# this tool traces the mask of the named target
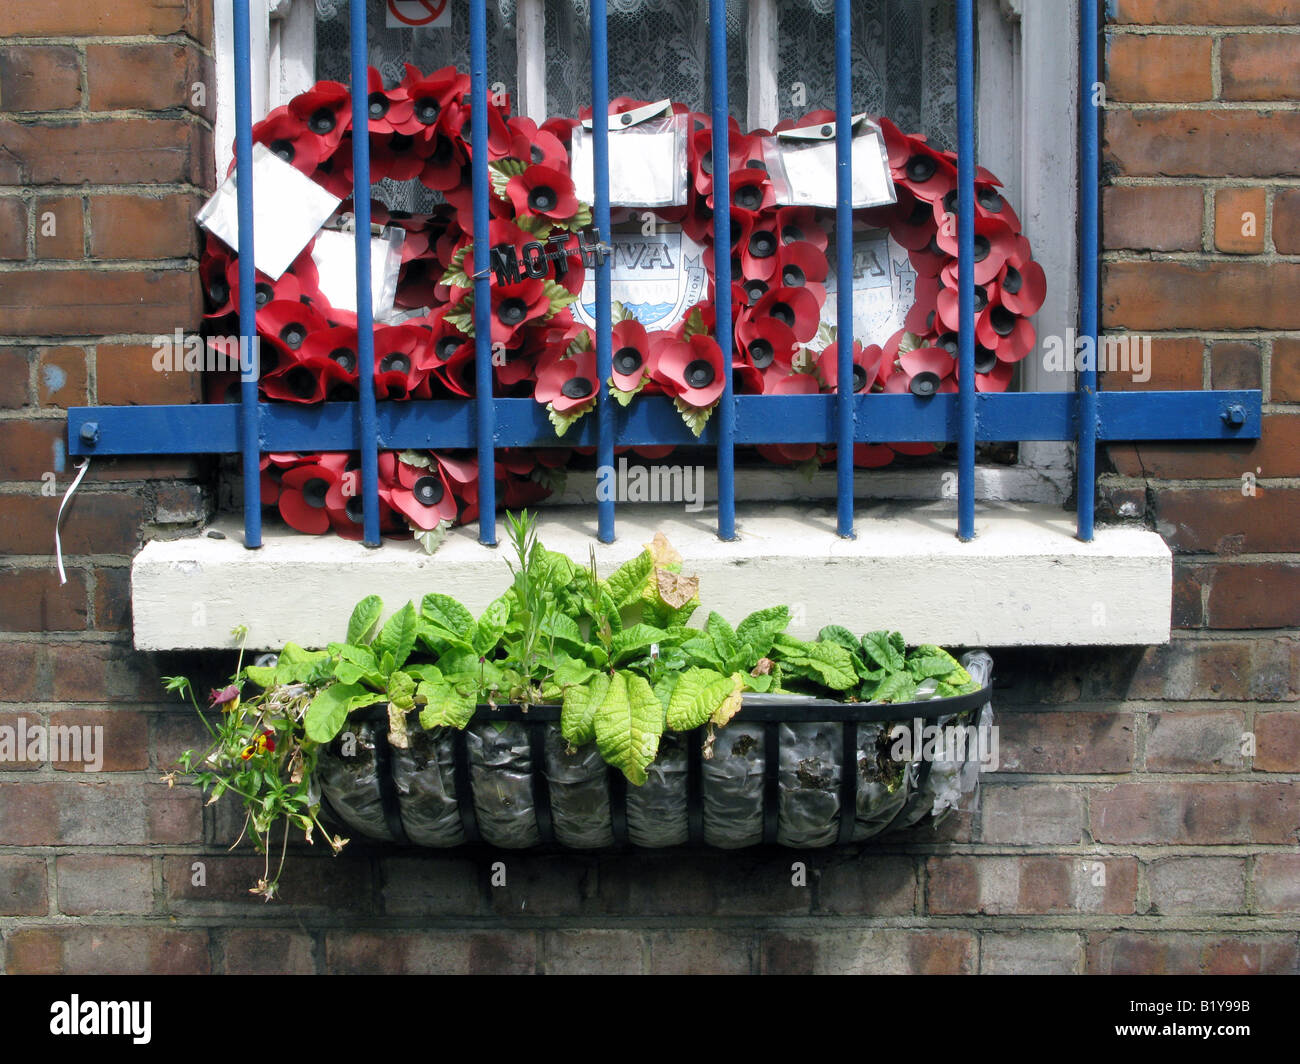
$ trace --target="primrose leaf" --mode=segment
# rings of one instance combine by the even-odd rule
[[[664,722],[664,711],[652,688],[644,678],[636,674],[614,673],[605,697],[595,712],[594,725],[598,749],[605,762],[620,769],[631,783],[640,786],[646,781],[646,768],[655,758]]]
[[[393,668],[399,668],[409,655],[414,645],[419,625],[418,618],[413,604],[409,601],[403,608],[389,618],[374,641],[375,652],[383,659],[390,653],[393,659]]]
[[[877,631],[863,635],[861,639],[861,647],[869,662],[873,663],[894,673],[904,668],[904,657],[902,652],[894,643],[889,632]]]
[[[429,593],[424,596],[421,606],[421,615],[429,622],[442,628],[452,635],[462,635],[469,632],[474,624],[474,618],[468,609],[451,596],[439,593]]]
[[[648,582],[655,565],[649,550],[645,550],[621,566],[607,579],[606,583],[617,606],[621,608],[637,600],[641,595]]]
[[[575,647],[581,648],[585,646],[585,641],[577,624],[572,618],[555,610],[551,610],[546,613],[538,626],[538,633],[543,639],[552,638]]]
[[[274,683],[278,685],[311,682],[327,679],[331,671],[330,654],[326,651],[307,651],[293,643],[287,643],[279,654],[274,673]]]
[[[246,677],[259,687],[268,688],[274,684],[275,667],[247,666],[244,671]]]
[[[705,633],[712,641],[720,661],[724,663],[730,660],[736,653],[739,648],[736,634],[727,621],[718,613],[711,611],[707,618],[703,629]]]
[[[735,636],[740,643],[748,646],[752,658],[756,660],[767,655],[777,634],[783,632],[790,622],[789,609],[784,604],[759,610],[749,615],[737,626]],[[752,661],[745,664],[752,665]]]
[[[319,692],[308,707],[304,720],[306,736],[317,743],[329,742],[339,733],[348,715],[353,709],[376,702],[375,695],[358,685],[336,683]]]
[[[861,645],[858,639],[848,629],[838,625],[827,625],[821,629],[818,635],[819,640],[833,642],[843,647],[852,654],[860,656],[861,652]]]
[[[409,675],[399,669],[394,671],[388,678],[387,687],[388,698],[391,703],[403,711],[410,710],[414,705],[414,699],[416,688],[415,680]]]
[[[736,686],[734,678],[712,670],[693,667],[682,671],[672,692],[666,708],[667,726],[674,731],[686,731],[705,725],[734,693]]]
[[[383,606],[382,599],[377,595],[369,595],[359,601],[354,608],[348,623],[346,639],[347,644],[360,645],[369,643],[382,613]]]
[[[416,701],[425,703],[419,714],[420,724],[427,729],[446,727],[461,729],[467,726],[476,708],[476,694],[473,690],[463,695],[454,684],[446,681],[436,682],[425,681],[419,684],[416,690]]]
[[[900,702],[910,700],[916,692],[917,685],[914,679],[905,672],[899,672],[887,676],[876,689],[871,701],[880,702]]]
[[[612,643],[613,658],[616,663],[633,655],[646,650],[654,644],[663,642],[668,635],[664,630],[645,624],[637,624],[613,634]]]
[[[495,649],[505,630],[510,611],[509,599],[504,594],[488,605],[473,630],[471,641],[476,651],[482,656],[486,656]]]
[[[596,737],[594,720],[596,711],[607,695],[610,685],[610,675],[605,673],[596,673],[587,684],[565,687],[561,715],[561,732],[567,742],[576,747],[591,741]]]

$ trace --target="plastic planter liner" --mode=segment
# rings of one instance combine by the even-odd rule
[[[500,707],[489,712],[484,706],[465,730],[421,730],[413,717],[407,747],[390,745],[384,708],[354,718],[319,758],[317,778],[330,810],[353,831],[377,839],[441,848],[477,842],[500,848],[548,847],[597,849],[621,846],[663,847],[694,843],[732,849],[761,844],[814,848],[861,841],[929,818],[937,824],[956,808],[972,809],[978,796],[979,744],[943,748],[954,759],[918,758],[919,736],[912,736],[910,761],[891,758],[895,725],[960,725],[985,730],[992,726],[991,657],[975,651],[961,661],[983,690],[971,695],[890,705],[840,703],[793,696],[747,695],[738,716],[716,732],[711,758],[703,756],[703,731],[664,735],[645,784],[636,788],[603,762],[593,743],[571,754],[559,732],[559,706]]]

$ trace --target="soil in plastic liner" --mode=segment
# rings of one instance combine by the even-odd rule
[[[741,848],[761,843],[763,833],[764,755],[763,725],[734,721],[718,731],[713,747],[713,757],[702,762],[702,793],[704,838],[708,845],[729,849]]]
[[[359,721],[350,721],[344,731],[320,751],[316,770],[321,789],[334,811],[350,828],[374,839],[394,841],[385,819],[376,770],[375,730],[372,725]]]
[[[597,849],[613,845],[607,767],[594,742],[571,753],[558,725],[547,724],[544,745],[544,771],[548,783],[552,818],[556,839],[562,846],[578,849]]]
[[[627,819],[629,839],[635,846],[653,848],[685,844],[689,839],[687,772],[687,750],[684,736],[667,732],[661,738],[657,757],[647,768],[647,779],[643,785],[627,787]]]
[[[428,847],[449,847],[464,843],[465,836],[455,791],[453,730],[445,728],[427,730],[414,725],[408,733],[409,748],[393,747],[391,753],[392,772],[404,830],[411,842]]]
[[[857,741],[855,822],[852,839],[857,842],[870,838],[887,829],[905,806],[916,782],[916,767],[914,763],[895,760],[892,756],[894,743],[890,735],[892,724],[885,722],[862,722],[858,724]]]
[[[842,726],[834,723],[783,723],[779,724],[779,816],[777,836],[778,844],[795,848],[813,848],[831,845],[837,841],[842,740]]]
[[[466,730],[474,806],[480,831],[486,844],[506,849],[519,849],[539,845],[541,840],[536,822],[531,779],[531,764],[528,725],[521,722],[486,722],[473,724]]]

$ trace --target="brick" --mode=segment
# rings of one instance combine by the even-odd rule
[[[1226,4],[1219,0],[1118,0],[1107,13],[1108,22],[1123,24],[1162,25],[1242,25],[1261,24],[1270,25],[1300,23],[1300,4],[1295,0],[1236,0]]]
[[[68,915],[81,916],[107,914],[141,914],[151,912],[153,905],[152,861],[146,857],[97,855],[71,855],[57,857],[56,870],[60,911]]]
[[[1023,786],[987,785],[982,790],[982,842],[1014,845],[1043,844],[1075,845],[1082,841],[1085,816],[1084,795],[1079,789],[1035,784]]]
[[[0,571],[0,631],[24,632],[78,631],[87,628],[86,580],[84,572],[68,569],[66,585],[60,585],[57,575],[43,568]]]
[[[1204,619],[1202,567],[1188,565],[1183,558],[1176,558],[1174,565],[1174,580],[1171,613],[1171,627],[1175,629],[1194,629],[1204,627]]]
[[[0,142],[7,148],[0,160],[0,183],[22,185],[79,185],[84,182],[112,184],[187,182],[201,187],[211,183],[204,160],[210,158],[211,133],[191,121],[175,118],[117,118],[109,120],[33,124],[0,119]]]
[[[1300,339],[1280,337],[1274,340],[1271,361],[1271,384],[1270,397],[1273,402],[1300,402]]]
[[[43,916],[48,912],[46,863],[44,858],[13,855],[0,855],[0,916]]]
[[[1257,390],[1262,388],[1262,359],[1259,346],[1246,342],[1225,342],[1212,343],[1210,351],[1211,363],[1211,381],[1213,389],[1228,389]]]
[[[6,939],[6,970],[11,974],[157,975],[208,974],[210,970],[208,932],[201,930],[111,926],[78,926],[26,928],[12,932]]]
[[[198,230],[194,217],[200,205],[194,195],[172,194],[159,197],[124,195],[98,195],[90,197],[91,251],[95,257],[110,259],[163,259],[198,255]]]
[[[916,911],[918,890],[916,869],[911,857],[872,855],[865,858],[853,855],[834,858],[821,868],[818,886],[817,911],[838,914],[895,916],[910,915]]]
[[[78,759],[75,745],[71,746],[72,759],[65,762],[55,760],[51,750],[51,758],[57,770],[83,773],[98,760],[101,772],[137,771],[148,768],[148,724],[144,714],[119,708],[108,711],[80,710],[56,711],[50,714],[51,726],[77,729],[83,745]],[[86,745],[87,734],[91,737],[93,748]],[[71,736],[70,732],[61,733]]]
[[[1167,339],[1150,337],[1149,356],[1143,373],[1135,372],[1138,368],[1134,363],[1134,356],[1130,354],[1130,370],[1103,371],[1100,375],[1103,390],[1201,390],[1204,343],[1198,339],[1192,338]],[[1143,355],[1148,351],[1143,339]],[[1146,375],[1146,380],[1135,379]]]
[[[28,481],[40,486],[43,474],[66,467],[66,423],[62,418],[38,420],[7,420],[0,422],[0,481]]]
[[[174,768],[182,752],[188,749],[198,751],[206,748],[210,738],[197,714],[190,707],[177,707],[156,715],[151,728],[154,739],[154,768],[161,772],[169,771]]]
[[[720,863],[713,868],[713,883],[708,886],[713,891],[719,912],[736,915],[797,915],[810,913],[813,892],[810,887],[792,886],[791,864],[794,859],[783,854],[775,856],[757,856],[747,853],[727,856],[725,866]],[[815,867],[809,862],[810,873]]]
[[[1096,712],[1073,711],[1066,713],[1035,712],[1000,714],[996,722],[999,729],[999,760],[1001,770],[1028,773],[1088,774],[1122,773],[1132,771],[1134,752],[1133,714],[1110,711]]]
[[[1224,100],[1239,101],[1267,101],[1296,99],[1298,92],[1294,77],[1295,57],[1295,42],[1290,35],[1260,33],[1226,35],[1222,40],[1220,53],[1221,95]]]
[[[646,937],[650,948],[649,975],[747,975],[755,971],[756,952],[754,936],[750,933],[700,929],[650,932]]]
[[[145,792],[146,837],[151,842],[158,844],[178,844],[192,845],[200,842],[203,830],[202,797],[196,787],[170,788],[161,784],[148,786]]]
[[[141,345],[102,345],[97,348],[97,400],[104,405],[153,405],[194,403],[200,401],[200,374],[162,371],[153,368],[157,347]]]
[[[38,198],[35,207],[35,256],[41,260],[71,260],[84,258],[84,232],[82,202],[80,197]]]
[[[331,931],[326,934],[325,971],[330,974],[533,974],[537,965],[535,936],[529,931],[401,931],[397,932]]]
[[[1276,250],[1283,254],[1300,254],[1300,189],[1292,188],[1280,190],[1274,195],[1273,214],[1273,239]]]
[[[267,929],[232,929],[226,933],[224,941],[224,963],[223,970],[225,974],[274,975],[316,974],[313,937],[306,932]]]
[[[45,763],[39,756],[39,750],[33,753],[31,759],[28,758],[31,730],[37,726],[43,726],[46,722],[42,714],[28,710],[16,713],[0,713],[0,727],[13,729],[14,750],[0,761],[0,772],[33,772],[44,767]]]
[[[876,975],[932,974],[970,974],[976,969],[976,942],[973,934],[965,931],[925,931],[905,929],[850,929],[831,932],[769,932],[763,934],[761,946],[762,972],[766,974],[853,974]]]
[[[927,904],[929,915],[972,914],[1004,915],[1009,914],[1092,913],[1127,914],[1135,910],[1137,886],[1137,863],[1135,859],[1050,856],[1022,857],[932,857],[927,864]]]
[[[250,894],[250,890],[264,875],[264,859],[260,856],[231,856],[211,854],[196,854],[164,859],[165,892],[170,911],[177,914],[214,914],[237,910],[248,912],[266,911],[262,898]],[[285,905],[292,907],[344,910],[360,915],[369,910],[370,879],[368,863],[345,852],[344,856],[291,857],[286,864],[276,897]],[[195,861],[204,864],[202,883],[196,883]]]
[[[1257,771],[1270,772],[1300,772],[1300,712],[1279,712],[1275,713],[1260,713],[1255,716],[1254,732],[1256,739],[1256,751],[1252,767]]]
[[[1162,479],[1229,478],[1240,484],[1243,472],[1255,472],[1259,478],[1300,476],[1300,417],[1281,414],[1265,414],[1260,440],[1192,442],[1179,444],[1145,444],[1112,445],[1108,450],[1117,471],[1123,475]]]
[[[160,484],[156,492],[154,521],[159,524],[181,524],[197,522],[205,517],[207,509],[204,493],[201,487],[191,484]]]
[[[131,572],[129,567],[112,568],[98,568],[94,570],[93,605],[93,628],[101,632],[120,632],[131,628]]]
[[[1133,176],[1286,177],[1300,168],[1300,112],[1261,113],[1245,110],[1211,110],[1177,109],[1169,110],[1106,111],[1104,118],[1105,164],[1114,175]]]
[[[1291,636],[1272,639],[1258,638],[1251,641],[1252,651],[1252,662],[1249,683],[1249,695],[1252,700],[1263,702],[1274,702],[1295,700],[1300,686],[1296,671],[1300,668],[1300,645]]]
[[[201,310],[197,274],[181,271],[80,269],[57,271],[18,271],[7,274],[6,285],[0,298],[0,329],[21,334],[55,334],[89,336],[103,333],[147,331],[169,332],[179,324],[197,320]]]
[[[0,804],[8,845],[22,846],[45,845],[124,845],[192,841],[171,827],[182,821],[182,810],[190,821],[190,835],[197,835],[201,818],[197,789],[171,790],[161,784],[143,784],[119,779],[109,782],[82,777],[74,781],[0,783]],[[159,813],[168,806],[174,807],[170,820]]]
[[[1200,250],[1202,242],[1203,191],[1197,188],[1183,187],[1145,187],[1111,186],[1103,190],[1103,223],[1104,245],[1106,249],[1156,250],[1161,251]]]
[[[1254,879],[1256,906],[1260,912],[1300,914],[1300,853],[1263,853],[1255,858]]]
[[[99,491],[78,493],[65,510],[61,531],[64,554],[131,554],[141,541],[140,529],[148,517],[149,508],[147,500],[137,495]],[[60,499],[51,496],[9,495],[0,497],[0,517],[11,531],[6,546],[6,553],[47,555],[51,548]]]
[[[0,48],[0,110],[16,112],[51,111],[78,107],[81,102],[81,78],[78,54],[75,48],[64,46],[21,46]]]
[[[1108,37],[1106,44],[1106,69],[1108,97],[1117,101],[1136,102],[1177,102],[1210,100],[1213,95],[1211,68],[1212,41],[1209,37],[1176,35],[1145,35],[1128,34]]]
[[[1163,490],[1155,494],[1156,526],[1168,544],[1177,552],[1210,552],[1225,554],[1284,552],[1293,548],[1295,528],[1300,521],[1300,490],[1283,487],[1257,487],[1254,496],[1243,496],[1240,484],[1229,483],[1223,488],[1198,488],[1182,490]]]
[[[44,0],[42,4],[12,6],[0,10],[0,36],[21,37],[164,35],[185,33],[205,41],[204,30],[210,31],[210,23],[203,18],[203,8],[212,6],[201,0],[142,0],[110,5],[89,5],[76,0]]]
[[[1245,766],[1242,750],[1245,723],[1243,714],[1236,711],[1198,711],[1180,710],[1175,712],[1150,714],[1147,719],[1146,768],[1148,772],[1229,772],[1242,770]]]
[[[36,368],[37,395],[39,403],[43,406],[67,409],[71,406],[85,406],[88,400],[86,360],[86,353],[83,348],[67,346],[38,349]]]
[[[584,929],[580,930],[548,931],[544,937],[546,974],[591,975],[609,975],[640,974],[643,969],[643,948],[640,934],[632,931]]]
[[[2,196],[0,200],[0,259],[11,260],[23,260],[27,258],[28,212],[26,203],[20,198],[15,196]]]
[[[1218,857],[1174,857],[1152,862],[1148,870],[1150,899],[1154,911],[1163,914],[1216,913],[1236,914],[1246,911],[1245,894],[1246,862],[1244,858]]]
[[[48,647],[50,673],[52,678],[51,699],[59,701],[84,703],[174,699],[175,695],[166,695],[158,671],[157,659],[153,656],[135,652],[128,644],[59,642]]]
[[[1300,624],[1300,564],[1272,562],[1219,565],[1214,572],[1207,605],[1207,622],[1211,627],[1229,629],[1294,627]]]
[[[808,912],[811,904],[811,890],[790,886],[789,861],[782,865],[746,865],[748,875],[759,879],[759,884],[732,897],[740,909],[733,909],[718,899],[719,870],[711,855],[683,856],[672,854],[636,854],[602,866],[598,875],[601,911],[612,914],[635,912],[647,915],[707,914],[722,909],[729,912],[771,911],[766,905],[775,905],[783,911]]]
[[[4,676],[4,683],[0,685],[0,702],[28,702],[35,699],[37,667],[39,657],[38,648],[31,644],[11,642],[0,643],[0,676]]]
[[[1266,191],[1259,187],[1216,190],[1214,198],[1214,234],[1215,248],[1222,253],[1259,254],[1265,250],[1266,225]]]
[[[985,931],[981,934],[980,973],[994,975],[1056,975],[1079,974],[1082,968],[1082,951],[1078,935],[1069,933]]]
[[[1137,261],[1104,263],[1102,308],[1106,329],[1158,330],[1165,329],[1300,329],[1300,305],[1293,297],[1300,284],[1300,263],[1214,260],[1197,262]]]
[[[150,111],[183,108],[200,113],[209,112],[214,83],[210,64],[193,45],[182,42],[152,42],[128,44],[89,44],[86,49],[90,110],[97,111],[126,109]],[[196,83],[204,86],[201,93],[194,92]],[[196,106],[196,100],[204,102],[209,106]]]
[[[33,349],[24,347],[0,347],[0,408],[9,409],[17,409],[32,405],[29,378]]]
[[[578,914],[590,908],[600,876],[595,861],[577,854],[553,855],[518,854],[506,859],[507,877],[505,886],[490,885],[488,891],[491,910],[503,916],[532,914],[538,916]],[[477,884],[480,874],[484,881],[490,882],[490,868],[484,868],[464,889]],[[477,911],[477,894],[473,911]]]
[[[1093,933],[1088,936],[1087,971],[1092,974],[1139,975],[1170,974],[1281,974],[1294,972],[1297,960],[1296,935],[1272,934],[1214,935],[1208,934],[1119,931]]]
[[[1091,793],[1091,827],[1094,840],[1101,843],[1202,844],[1295,844],[1297,826],[1300,822],[1300,795],[1291,785],[1254,782],[1188,782],[1124,784]]]
[[[385,915],[478,915],[482,907],[479,867],[472,860],[439,857],[435,858],[396,858],[381,861],[382,893]],[[507,883],[524,875],[513,859],[507,861]],[[537,912],[532,905],[515,905],[514,911]]]

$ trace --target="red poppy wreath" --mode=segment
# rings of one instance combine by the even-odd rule
[[[688,122],[686,204],[652,210],[655,219],[701,245],[709,282],[703,298],[666,327],[647,326],[632,307],[614,304],[612,397],[626,405],[642,394],[667,395],[697,436],[721,397],[727,371],[738,394],[830,393],[837,387],[838,347],[827,306],[833,209],[778,206],[762,150],[767,131],[742,134],[733,120],[728,175],[732,204],[733,342],[720,342],[714,329],[712,208],[715,177],[709,117],[672,105]],[[409,65],[402,83],[386,89],[377,71],[370,70],[368,106],[372,178],[417,179],[446,200],[429,215],[406,215],[372,203],[373,221],[405,230],[394,303],[402,321],[374,326],[376,396],[381,399],[471,398],[475,393],[474,258],[470,180],[470,79],[451,67],[427,75]],[[495,394],[533,398],[546,407],[559,441],[571,425],[594,409],[598,390],[593,333],[579,312],[585,273],[579,239],[592,214],[576,193],[569,162],[577,120],[558,118],[541,125],[509,111],[509,101],[489,104],[490,247],[509,245],[519,257],[536,243],[570,252],[565,270],[491,285]],[[884,344],[853,344],[853,391],[928,394],[957,391],[956,157],[879,118],[897,202],[854,212],[854,231],[875,231],[908,277],[912,306]],[[260,394],[267,400],[302,403],[355,399],[359,385],[355,312],[333,307],[323,293],[310,244],[277,281],[257,273],[256,324],[262,351]],[[1045,299],[1046,279],[995,176],[980,167],[976,178],[975,265],[976,388],[1001,392],[1035,341],[1031,318]],[[474,455],[409,451],[380,455],[381,524],[389,535],[412,529],[430,550],[447,526],[476,518],[478,466]],[[352,192],[352,109],[346,86],[323,81],[255,125],[253,139],[340,198]],[[352,455],[264,455],[261,498],[299,532],[362,537],[359,471]],[[512,509],[537,502],[557,487],[573,451],[557,448],[498,451],[494,472],[501,504]],[[229,335],[240,298],[235,251],[209,235],[201,263],[211,333]],[[770,462],[815,466],[835,459],[833,446],[780,444],[755,448]],[[854,464],[868,468],[936,450],[933,444],[856,445]],[[834,122],[833,112],[816,111],[773,132]],[[650,211],[614,209],[612,222],[643,224]],[[209,401],[231,398],[229,378],[210,380]],[[643,100],[614,99],[611,115],[644,107]],[[632,448],[655,459],[672,448]]]

